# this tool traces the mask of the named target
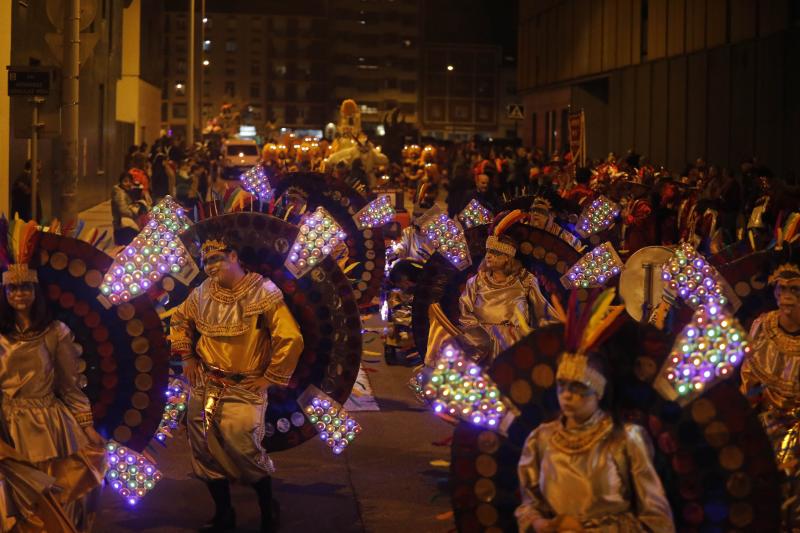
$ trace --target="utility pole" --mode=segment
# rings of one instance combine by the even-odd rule
[[[62,168],[63,176],[60,211],[60,217],[63,224],[73,223],[77,217],[77,203],[76,199],[78,180],[79,104],[80,34],[80,0],[66,0],[64,14],[63,57],[62,63],[63,69],[63,80],[61,110],[62,118]]]
[[[195,50],[196,46],[195,31],[195,0],[189,0],[189,30],[188,47],[189,49],[187,95],[188,100],[187,111],[187,126],[186,141],[187,149],[192,147],[194,143],[195,109],[196,102],[195,99]]]

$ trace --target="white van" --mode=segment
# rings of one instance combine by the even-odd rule
[[[257,144],[254,140],[246,139],[230,139],[223,142],[222,151],[222,174],[225,179],[237,179],[244,172],[250,168],[258,164],[260,157],[260,152]]]

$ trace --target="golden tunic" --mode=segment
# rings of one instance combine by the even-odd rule
[[[225,372],[266,376],[271,382],[281,385],[288,384],[303,348],[303,340],[298,325],[285,304],[280,289],[271,281],[256,273],[249,273],[232,289],[223,288],[214,279],[207,279],[178,307],[171,320],[170,337],[173,352],[184,354],[195,353],[205,364]],[[200,334],[194,347],[195,333]]]
[[[523,329],[519,323],[516,311],[532,327],[541,326],[553,320],[554,314],[553,309],[542,294],[536,279],[530,272],[523,270],[520,275],[509,276],[504,282],[495,282],[487,271],[481,271],[469,279],[459,301],[461,316],[459,322],[467,341],[474,346],[479,347],[493,359],[503,351],[521,339],[523,335]]]
[[[784,530],[800,530],[800,335],[790,335],[779,326],[780,311],[775,310],[761,315],[752,325],[750,335],[751,352],[744,360],[741,368],[742,392],[753,399],[757,399],[761,409],[759,418],[772,445],[778,467],[784,472],[782,518]]]
[[[45,474],[41,480],[52,479],[62,490],[57,493],[57,502],[64,506],[65,515],[80,532],[90,530],[94,511],[87,495],[100,486],[105,472],[105,449],[91,446],[81,427],[92,424],[91,404],[80,387],[78,361],[82,352],[68,327],[59,321],[54,321],[44,331],[31,334],[18,334],[7,337],[7,350],[0,358],[0,404],[2,408],[2,425],[0,438],[7,439],[13,450],[3,455],[32,465]],[[34,515],[31,488],[24,479],[13,477],[14,464],[10,463],[0,469],[0,486],[7,485],[5,495],[0,494],[0,523],[8,523],[9,515],[15,515],[16,526],[24,531],[44,531],[46,527],[41,516]],[[13,511],[6,506],[9,500],[14,502]],[[43,490],[43,485],[37,480],[37,487]]]
[[[792,336],[782,330],[778,321],[780,312],[776,310],[764,314],[755,320],[751,328],[750,337],[751,352],[744,360],[741,367],[742,391],[746,394],[752,394],[760,388],[766,408],[787,411],[800,408],[800,336]]]
[[[662,533],[675,531],[672,515],[659,478],[651,462],[652,448],[644,429],[636,425],[627,424],[616,428],[605,411],[599,410],[587,421],[575,429],[566,429],[563,419],[540,425],[527,438],[518,467],[522,502],[515,512],[520,532],[531,531],[535,520],[569,516],[577,520],[587,532],[629,532],[650,531]]]
[[[267,393],[259,394],[246,389],[239,384],[242,378],[266,377],[271,383],[287,386],[303,350],[303,340],[299,327],[284,302],[281,291],[269,280],[256,273],[249,273],[232,289],[225,289],[212,279],[205,280],[178,308],[172,318],[170,337],[173,351],[185,358],[193,353],[202,360],[204,371],[199,382],[190,391],[187,409],[187,428],[194,472],[201,479],[230,479],[253,484],[275,470],[262,444],[265,433],[265,416],[267,408]]]

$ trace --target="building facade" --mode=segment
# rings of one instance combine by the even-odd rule
[[[305,0],[290,3],[277,1],[250,2],[244,1],[223,2],[210,0],[206,2],[205,24],[197,13],[197,77],[200,124],[215,116],[223,104],[232,104],[240,116],[241,123],[254,126],[261,135],[269,136],[273,129],[281,127],[322,130],[328,122],[336,123],[339,103],[346,98],[353,98],[361,107],[363,125],[372,131],[387,111],[398,107],[410,122],[416,122],[417,70],[419,47],[419,0],[380,2]],[[164,76],[162,118],[164,126],[180,136],[185,134],[187,112],[188,54],[188,15],[185,2],[168,2],[164,25]]]
[[[197,125],[201,130],[210,118],[216,117],[224,104],[232,105],[242,124],[253,126],[263,135],[275,125],[297,128],[318,127],[326,121],[329,105],[332,100],[330,92],[326,43],[325,2],[305,0],[298,2],[207,2],[205,17],[198,11],[196,15],[196,79]],[[162,91],[162,123],[175,135],[184,137],[188,113],[188,49],[189,20],[185,2],[170,2],[164,20],[165,45],[163,50],[164,84]]]
[[[146,23],[148,17],[160,18],[163,8],[160,0],[130,0],[123,11],[121,53],[122,51],[121,78],[117,81],[116,114],[122,143],[127,140],[129,145],[145,143],[151,145],[160,136],[161,122],[161,83],[162,74],[158,61],[153,60],[160,52],[162,35],[157,26]]]
[[[122,39],[123,3],[110,0],[98,0],[95,10],[86,9],[81,24],[81,51],[79,117],[78,209],[84,209],[108,199],[111,190],[122,170],[124,151],[133,139],[122,134],[123,127],[116,117],[117,84],[122,72],[121,43]],[[42,219],[46,221],[59,209],[62,169],[59,110],[60,104],[61,33],[62,23],[55,3],[41,2],[0,2],[0,31],[0,51],[0,58],[5,65],[51,68],[55,75],[50,94],[41,106],[40,122],[44,123],[38,145],[41,168],[39,179],[39,193],[43,209]],[[0,175],[2,179],[0,200],[3,212],[10,212],[8,194],[16,177],[21,173],[30,154],[30,138],[32,108],[28,98],[20,96],[8,98],[5,88],[0,96]]]
[[[465,139],[478,134],[493,135],[498,129],[502,88],[500,82],[500,47],[488,45],[446,44],[431,43],[426,45],[422,60],[422,90],[421,97],[422,107],[421,128],[423,135],[451,139]]]
[[[352,97],[361,108],[362,126],[369,131],[373,130],[387,112],[398,108],[408,123],[416,124],[418,116],[419,66],[421,43],[422,19],[421,0],[402,0],[365,2],[361,0],[332,0],[328,2],[330,26],[331,70],[333,78],[333,93],[337,102]]]
[[[799,170],[795,151],[800,144],[800,107],[795,96],[800,90],[800,6],[789,0],[540,0],[520,3],[518,83],[528,116],[523,125],[523,140],[552,152],[566,148],[566,118],[569,110],[585,110],[588,157],[602,158],[610,151],[622,153],[631,148],[655,162],[677,172],[698,156],[712,163],[736,169],[743,159],[756,156],[760,162],[783,174]]]

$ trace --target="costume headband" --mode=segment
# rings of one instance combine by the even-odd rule
[[[770,276],[768,280],[770,285],[777,284],[780,280],[789,281],[800,278],[800,269],[795,265],[787,263],[776,268]]]
[[[7,271],[2,274],[2,285],[28,283],[38,283],[38,275],[36,271],[32,269],[31,270],[27,264],[10,264]]]
[[[487,251],[491,250],[511,257],[515,256],[517,251],[514,245],[502,242],[498,237],[492,235],[487,238],[486,243],[486,249]]]
[[[205,259],[208,256],[220,252],[224,252],[230,249],[230,248],[227,244],[220,240],[213,239],[209,239],[202,244],[201,249],[201,258]]]
[[[602,398],[607,381],[605,377],[595,369],[588,365],[588,356],[578,353],[564,353],[557,369],[556,379],[582,383]]]
[[[531,206],[531,211],[537,211],[545,213],[549,213],[552,209],[552,205],[550,201],[543,197],[536,197],[533,202]]]

